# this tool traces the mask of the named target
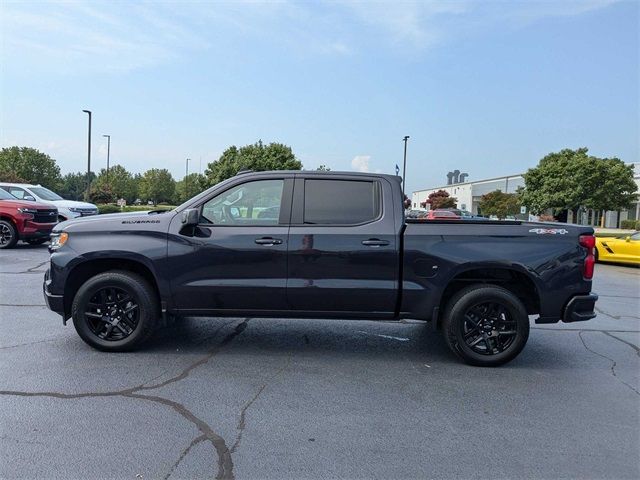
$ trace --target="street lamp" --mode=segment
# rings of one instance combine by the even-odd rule
[[[186,170],[184,182],[185,190],[185,195],[187,198],[188,199],[189,198],[188,183],[188,175],[189,169],[188,171],[189,165],[189,161],[192,159],[187,158],[186,161]]]
[[[87,169],[87,189],[86,194],[87,200],[89,196],[91,180],[90,178],[91,158],[91,135],[92,113],[90,110],[83,110],[83,112],[88,114],[88,138]]]
[[[404,136],[403,140],[404,144],[404,155],[403,170],[402,183],[402,187],[403,195],[405,194],[405,190],[406,170],[407,148],[407,143],[410,136],[406,135],[408,136]]]
[[[109,185],[108,177],[109,171],[110,150],[110,135],[103,135],[104,138],[105,136],[108,140],[107,157],[106,180],[107,185]]]

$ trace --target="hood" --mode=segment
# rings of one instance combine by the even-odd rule
[[[74,208],[93,209],[97,209],[96,205],[90,203],[77,201],[67,200],[56,200],[48,202],[49,203],[55,205],[62,208]]]
[[[18,199],[12,200],[14,199],[0,200],[0,205],[13,207],[18,208],[23,208],[42,209],[51,210],[53,206],[51,204],[39,202],[27,201]]]
[[[57,224],[54,228],[54,232],[64,231],[71,232],[110,232],[140,230],[155,230],[163,224],[167,225],[177,212],[171,211],[164,213],[158,213],[151,211],[135,212],[130,212],[107,214],[103,214],[72,219]]]

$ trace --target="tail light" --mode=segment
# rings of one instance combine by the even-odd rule
[[[579,238],[579,244],[583,247],[587,249],[587,255],[585,258],[583,266],[583,277],[589,280],[593,278],[595,259],[594,251],[595,247],[595,237],[592,235],[581,235]]]

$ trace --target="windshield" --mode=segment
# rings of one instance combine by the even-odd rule
[[[0,189],[0,200],[17,200],[15,199],[17,198],[10,194],[6,191],[1,188]]]
[[[61,196],[43,187],[30,187],[30,190],[43,200],[52,201],[61,200],[65,200]]]

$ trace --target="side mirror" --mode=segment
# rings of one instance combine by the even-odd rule
[[[33,196],[29,195],[25,195],[23,198],[23,200],[30,201],[34,201],[35,203],[36,199]]]
[[[626,236],[625,239],[626,242],[630,242],[631,240],[631,236]]]
[[[182,224],[185,226],[194,226],[198,224],[200,219],[200,210],[193,208],[191,209],[187,209],[182,212]]]

